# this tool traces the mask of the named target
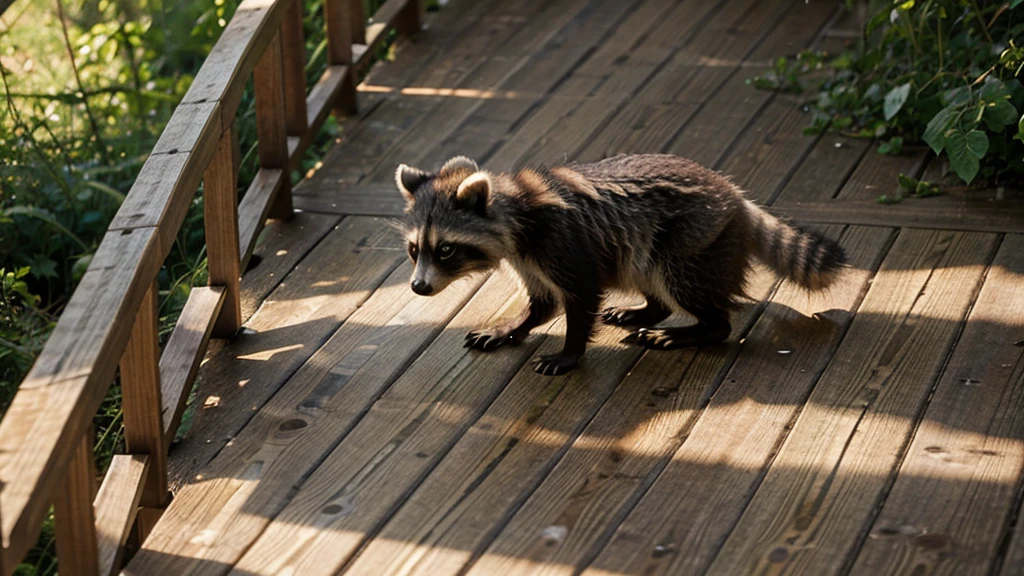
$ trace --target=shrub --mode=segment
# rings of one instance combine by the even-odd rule
[[[813,121],[808,133],[830,130],[854,136],[880,139],[879,153],[898,154],[906,144],[922,142],[947,158],[953,174],[968,184],[979,178],[992,183],[1019,183],[1024,176],[1024,89],[1018,79],[1024,67],[1024,46],[1017,45],[1024,36],[1024,0],[887,0],[870,2],[870,13],[856,48],[834,57],[822,52],[806,51],[793,58],[779,58],[770,72],[750,81],[758,87],[799,93],[812,86]]]

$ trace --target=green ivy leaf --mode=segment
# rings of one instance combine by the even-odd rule
[[[900,173],[898,176],[898,182],[900,187],[908,191],[912,192],[916,190],[919,182],[915,179],[906,175],[907,174]]]
[[[1018,133],[1014,137],[1014,139],[1024,141],[1024,115],[1022,115],[1018,123]]]
[[[894,88],[887,93],[885,97],[883,109],[885,119],[890,120],[902,109],[910,93],[911,86],[909,82]]]
[[[965,133],[959,130],[952,130],[946,138],[946,149],[952,170],[964,181],[969,184],[976,177],[979,167],[979,161],[987,151],[989,146],[988,137],[981,131],[973,130],[969,133]]]
[[[1009,4],[1010,9],[1014,9],[1015,8],[1023,2],[1024,2],[1024,0],[1011,0]]]
[[[938,155],[946,145],[946,138],[945,133],[957,114],[957,110],[955,106],[948,106],[937,113],[928,123],[922,138],[933,150]]]
[[[986,125],[991,131],[996,132],[1003,130],[1007,126],[1012,125],[1017,118],[1017,109],[1007,100],[1003,99],[985,106],[983,117]]]

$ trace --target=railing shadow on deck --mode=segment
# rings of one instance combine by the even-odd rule
[[[244,0],[204,63],[141,170],[47,344],[21,386],[0,425],[0,535],[0,574],[10,574],[33,544],[51,503],[55,505],[57,550],[62,574],[106,574],[118,568],[121,551],[134,523],[142,540],[167,503],[166,450],[210,337],[232,337],[240,326],[239,281],[265,219],[292,216],[290,172],[331,111],[353,112],[357,79],[392,28],[406,35],[418,29],[421,15],[417,0],[387,0],[368,23],[359,0],[326,0],[325,9],[328,45],[328,69],[307,94],[305,82],[302,2],[298,0]],[[173,242],[200,182],[203,186],[210,287],[193,290],[167,348],[161,356],[157,338],[157,273]],[[91,421],[120,365],[127,455],[117,455],[97,493],[91,443]],[[248,78],[254,78],[260,168],[242,201],[238,202],[238,153],[234,119]]]

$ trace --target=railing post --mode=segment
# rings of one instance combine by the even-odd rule
[[[304,138],[309,128],[307,115],[306,96],[305,54],[303,26],[302,0],[291,0],[281,24],[281,38],[284,81],[285,122],[287,135]]]
[[[406,36],[414,34],[421,28],[423,4],[418,0],[406,0],[405,7],[395,21],[395,28],[398,33]]]
[[[239,294],[240,271],[238,217],[238,197],[237,188],[239,159],[234,125],[232,124],[222,134],[214,155],[204,174],[204,219],[207,247],[207,255],[210,285],[225,286],[224,302],[212,333],[214,337],[225,338],[234,336],[241,327],[241,316]]]
[[[254,69],[254,80],[258,144],[260,166],[264,168],[284,170],[282,185],[271,205],[269,215],[273,218],[286,219],[291,217],[293,212],[291,194],[289,160],[286,126],[286,114],[282,52],[282,33],[277,33],[273,38]]]
[[[351,42],[355,44],[366,44],[366,19],[364,9],[363,0],[350,0],[350,8]]]
[[[162,404],[159,368],[160,349],[159,344],[158,310],[159,302],[158,285],[155,279],[146,292],[135,319],[129,340],[120,362],[121,387],[125,441],[127,453],[148,455],[150,464],[140,504],[142,507],[160,509],[168,504],[169,496],[167,485],[167,458],[162,419]]]
[[[64,576],[98,576],[99,570],[98,545],[93,504],[96,488],[96,471],[93,453],[93,436],[91,426],[88,432],[81,437],[72,459],[64,473],[61,485],[55,496],[54,503],[55,524],[54,529],[60,574]]]
[[[328,65],[348,65],[348,71],[335,104],[335,114],[354,114],[357,108],[355,74],[352,49],[352,12],[353,0],[325,0],[324,5],[328,45]]]

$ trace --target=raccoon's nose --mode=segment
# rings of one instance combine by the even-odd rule
[[[411,288],[416,294],[425,296],[431,294],[432,288],[428,283],[421,279],[416,279],[411,282]]]

